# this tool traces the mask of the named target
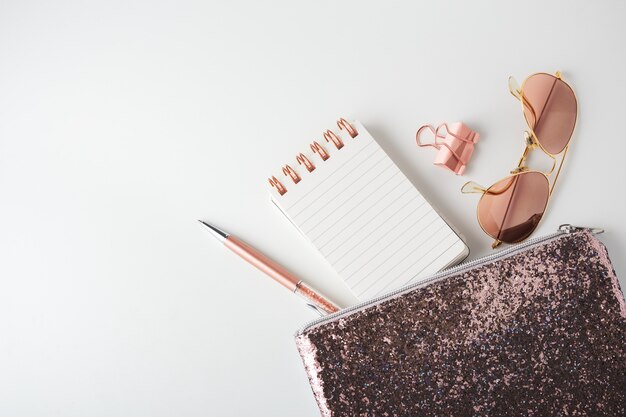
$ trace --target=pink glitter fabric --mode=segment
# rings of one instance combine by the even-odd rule
[[[351,416],[611,416],[626,416],[626,304],[604,246],[588,232],[578,232],[561,236],[518,253],[445,278],[306,329],[296,335],[296,342],[323,417]]]

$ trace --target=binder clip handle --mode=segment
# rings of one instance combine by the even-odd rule
[[[480,135],[462,122],[449,123],[442,123],[436,129],[431,125],[424,125],[420,127],[416,133],[416,142],[419,147],[432,147],[437,149],[434,164],[448,169],[458,175],[463,175],[467,165],[473,153],[475,144],[479,141]],[[423,143],[421,137],[427,130],[431,132],[433,138],[431,143]]]

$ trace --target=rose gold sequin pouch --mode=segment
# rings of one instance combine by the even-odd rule
[[[444,271],[418,283],[312,322],[296,334],[296,343],[322,416],[499,416],[626,416],[626,303],[606,250],[590,229],[562,226],[558,233],[505,249],[488,257]]]

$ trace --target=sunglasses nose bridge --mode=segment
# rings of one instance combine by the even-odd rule
[[[526,170],[525,162],[531,150],[535,149],[538,146],[532,135],[527,131],[525,133],[525,138],[526,146],[517,166],[510,174],[514,174]]]
[[[530,131],[525,131],[524,134],[524,139],[527,147],[531,149],[536,149],[534,148],[538,147],[538,142],[534,133],[528,132]]]

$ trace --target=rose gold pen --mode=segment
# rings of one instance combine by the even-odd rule
[[[339,307],[337,306],[283,267],[236,237],[227,233],[222,230],[199,219],[200,223],[210,231],[217,240],[221,242],[229,249],[291,291],[305,299],[306,303],[320,314],[329,314],[338,311]]]

